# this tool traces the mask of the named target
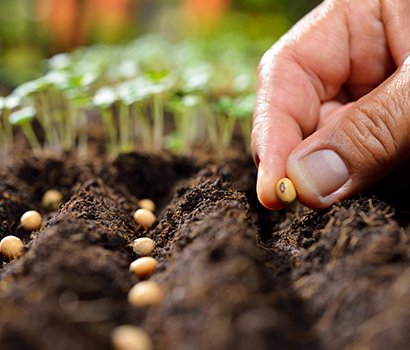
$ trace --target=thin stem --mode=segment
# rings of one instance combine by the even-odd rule
[[[109,143],[108,141],[108,146],[109,152],[115,152],[117,147],[117,131],[115,126],[114,119],[113,111],[110,109],[104,109],[100,112],[102,113],[102,117],[108,137]]]
[[[242,133],[243,141],[245,145],[246,149],[248,153],[250,152],[251,134],[252,123],[251,119],[245,119],[247,120],[242,120],[240,123]]]
[[[205,118],[207,119],[207,127],[212,148],[216,149],[217,148],[219,144],[218,139],[218,131],[216,119],[211,109],[208,105],[204,104],[203,106]]]
[[[152,136],[151,127],[146,114],[142,105],[138,104],[134,104],[135,110],[136,108],[136,113],[137,121],[140,126],[143,147],[148,150],[152,144]]]
[[[79,109],[76,114],[77,118],[78,132],[78,147],[79,151],[82,155],[86,156],[88,152],[88,143],[87,122],[87,115],[85,110],[83,109]]]
[[[41,149],[41,146],[34,131],[31,123],[26,123],[22,125],[22,127],[23,131],[30,145],[30,146],[33,150],[33,151]]]
[[[130,117],[129,108],[128,106],[124,104],[120,104],[120,145],[121,151],[128,151],[131,149],[130,142]]]
[[[162,146],[164,129],[164,113],[163,98],[161,94],[157,94],[153,96],[153,137],[154,149],[158,151],[161,150]]]

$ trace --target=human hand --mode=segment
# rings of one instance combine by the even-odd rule
[[[259,82],[252,135],[252,147],[258,170],[257,191],[259,199],[264,206],[273,209],[283,208],[275,195],[275,185],[280,178],[287,176],[294,182],[300,202],[312,208],[326,208],[336,201],[349,197],[381,179],[397,165],[409,160],[410,156],[410,0],[329,0],[324,2],[304,18],[272,47],[262,58],[259,69]]]

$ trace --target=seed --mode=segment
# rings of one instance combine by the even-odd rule
[[[20,220],[21,225],[24,230],[27,231],[32,231],[36,230],[40,228],[42,223],[42,219],[41,214],[34,210],[30,210],[23,214]]]
[[[131,272],[135,273],[138,277],[146,277],[154,273],[156,269],[158,264],[157,260],[151,257],[141,257],[131,263],[129,268]]]
[[[276,194],[279,200],[283,205],[287,206],[291,204],[291,203],[295,201],[297,196],[295,188],[291,180],[287,178],[283,178],[278,181],[278,182],[276,186]]]
[[[150,306],[154,306],[160,304],[163,298],[163,294],[159,286],[156,282],[150,281],[143,281],[138,283],[133,287],[130,290],[128,294],[128,300],[131,305],[138,307]]]
[[[155,215],[150,211],[146,209],[138,209],[134,214],[134,219],[137,224],[144,227],[145,228],[150,228],[154,223],[156,219]]]
[[[133,250],[137,255],[141,256],[145,256],[151,254],[155,247],[155,242],[151,239],[147,237],[142,237],[144,238],[139,238],[134,240],[133,243]]]
[[[48,210],[52,211],[57,209],[62,200],[62,195],[59,191],[55,190],[48,190],[43,194],[42,201],[42,206],[47,210]]]
[[[152,350],[153,346],[149,336],[146,331],[139,327],[134,326],[130,325],[122,325],[112,330],[111,337],[112,343],[115,350]]]
[[[139,208],[145,209],[149,211],[154,212],[156,207],[154,202],[150,199],[143,199],[139,201],[138,204],[141,207]]]
[[[23,250],[23,243],[18,237],[11,235],[3,238],[0,242],[0,252],[5,256],[10,259],[13,259],[21,255]]]

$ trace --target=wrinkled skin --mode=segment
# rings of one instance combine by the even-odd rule
[[[264,55],[259,66],[259,81],[252,136],[252,147],[258,170],[257,193],[262,205],[272,209],[278,209],[282,207],[275,194],[274,188],[280,178],[287,176],[293,181],[298,192],[298,198],[304,204],[313,208],[326,208],[336,201],[349,197],[380,180],[398,166],[408,166],[410,150],[410,0],[329,0],[324,2],[299,22]],[[316,165],[308,167],[305,159],[314,159]],[[315,157],[306,157],[314,153]]]

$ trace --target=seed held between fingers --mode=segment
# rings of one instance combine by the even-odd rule
[[[128,300],[131,305],[137,307],[155,306],[160,304],[163,298],[163,293],[159,286],[156,282],[152,281],[143,281],[138,283],[129,290],[128,296]]]
[[[287,178],[282,178],[277,182],[276,189],[276,194],[279,200],[283,205],[287,206],[294,202],[296,199],[297,195],[296,190],[291,180]]]
[[[139,277],[146,277],[154,273],[156,269],[158,264],[157,260],[151,257],[141,257],[130,264],[130,271],[134,273]]]
[[[155,247],[155,242],[151,239],[147,237],[143,237],[141,238],[135,239],[132,244],[133,250],[134,252],[140,256],[145,256],[151,254]]]
[[[152,350],[153,346],[150,338],[146,331],[139,327],[134,326],[130,325],[122,325],[114,329],[111,334],[111,340],[115,350]]]
[[[144,228],[149,229],[154,223],[156,219],[155,215],[150,211],[146,209],[138,209],[134,214],[134,219],[137,224],[144,227]]]
[[[22,215],[20,220],[21,226],[24,230],[29,232],[32,231],[38,230],[41,226],[42,222],[42,218],[39,212],[38,212],[34,210],[29,210],[31,211],[28,211]]]
[[[17,258],[18,256],[22,255],[23,249],[23,243],[18,237],[11,235],[3,238],[0,242],[0,250],[1,254],[2,254],[8,258],[11,259]]]

